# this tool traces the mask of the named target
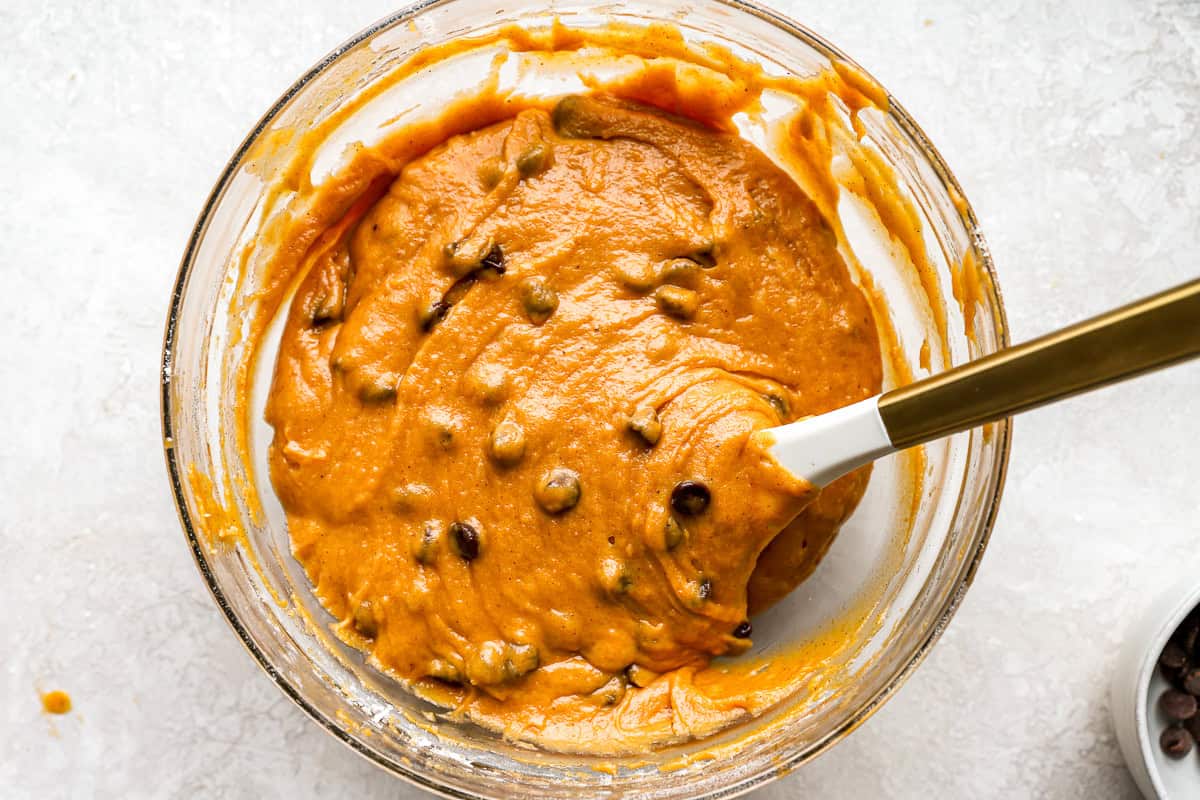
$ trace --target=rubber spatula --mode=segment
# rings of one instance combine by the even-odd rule
[[[1042,337],[834,411],[759,432],[756,436],[765,437],[774,458],[790,471],[819,488],[858,467],[892,453],[1196,357],[1200,354],[1200,279]]]

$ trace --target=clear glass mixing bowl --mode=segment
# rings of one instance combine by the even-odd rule
[[[251,464],[242,464],[231,416],[235,389],[229,366],[246,346],[235,299],[254,289],[239,273],[238,254],[254,239],[266,211],[264,164],[248,164],[273,129],[302,127],[331,114],[350,96],[424,46],[488,30],[508,21],[538,27],[558,16],[566,26],[669,21],[690,40],[718,42],[778,73],[811,74],[847,57],[808,30],[764,8],[737,0],[634,0],[617,5],[525,0],[428,0],[403,10],[353,37],[304,75],[261,120],[228,164],[204,206],[185,253],[171,301],[163,354],[162,417],[168,474],[188,542],[214,598],[249,651],[281,689],[325,729],[386,769],[428,789],[453,797],[599,797],[688,798],[729,797],[787,773],[847,735],[897,689],[928,651],[958,606],[983,553],[1002,490],[1010,435],[1007,422],[924,447],[923,484],[908,480],[913,454],[878,463],[867,495],[814,575],[786,600],[755,621],[755,655],[767,655],[829,636],[849,643],[813,665],[813,677],[768,713],[707,739],[625,759],[546,753],[450,718],[375,670],[328,632],[329,621],[289,549],[286,528],[261,463],[270,432],[261,421],[261,385],[274,360],[264,353],[252,411]],[[937,279],[927,288],[887,267],[887,239],[865,224],[846,224],[856,250],[887,300],[903,353],[914,374],[946,366],[936,345],[921,358],[922,343],[939,340],[929,313],[931,303],[946,308],[949,365],[969,361],[1006,345],[1004,314],[988,255],[969,209],[942,158],[894,100],[887,111],[863,112],[866,140],[884,157],[920,213],[926,250]],[[468,86],[479,74],[459,69],[443,81]],[[964,270],[973,270],[978,291],[962,293]]]

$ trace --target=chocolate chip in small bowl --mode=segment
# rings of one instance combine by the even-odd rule
[[[1117,740],[1135,783],[1146,798],[1200,797],[1200,607],[1200,584],[1194,567],[1186,570],[1175,585],[1171,585],[1132,622],[1116,661],[1110,703]]]
[[[1191,611],[1166,642],[1158,656],[1158,670],[1171,686],[1158,696],[1158,707],[1167,724],[1159,734],[1158,741],[1163,753],[1173,759],[1182,759],[1190,754],[1196,743],[1195,732],[1200,731],[1200,726],[1195,723],[1200,711],[1200,614],[1200,607]]]

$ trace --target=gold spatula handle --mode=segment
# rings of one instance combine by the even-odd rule
[[[877,409],[894,447],[901,450],[1200,355],[1200,279],[1044,336],[881,395]]]

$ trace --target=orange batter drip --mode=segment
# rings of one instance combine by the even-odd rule
[[[57,715],[65,714],[71,711],[72,707],[72,702],[70,697],[66,692],[55,690],[41,694],[41,701],[44,712]]]
[[[866,488],[867,472],[850,475],[817,494],[748,442],[752,431],[855,402],[881,390],[881,347],[871,307],[838,255],[836,233],[807,195],[767,157],[737,136],[631,103],[590,96],[566,98],[550,112],[536,109],[449,140],[374,185],[312,245],[283,335],[266,414],[276,433],[270,450],[271,479],[287,513],[293,548],[346,639],[370,652],[376,664],[489,726],[555,748],[615,752],[705,734],[743,715],[738,672],[704,670],[710,659],[748,648],[747,616],[776,602],[812,571]],[[703,484],[710,502],[672,505],[672,491],[684,479]]]

